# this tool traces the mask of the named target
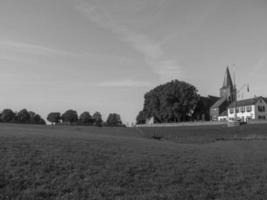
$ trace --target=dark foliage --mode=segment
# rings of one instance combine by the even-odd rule
[[[26,109],[22,109],[22,110],[18,112],[16,118],[18,123],[30,123],[30,121],[31,117],[29,113]]]
[[[145,112],[144,111],[140,111],[136,119],[136,123],[139,124],[145,124],[146,123],[146,119]]]
[[[82,125],[92,125],[94,121],[92,116],[91,116],[89,112],[83,112],[79,117],[79,124]]]
[[[106,124],[108,126],[114,127],[117,126],[122,126],[122,123],[120,115],[116,113],[113,113],[109,114],[109,115],[107,119]]]
[[[27,111],[26,109],[22,109],[21,111],[17,113],[12,111],[11,109],[4,109],[0,115],[0,122],[7,123],[16,123],[33,124],[46,124],[45,120],[38,114],[35,113],[31,111]]]
[[[10,123],[10,122],[14,122],[15,120],[16,115],[15,114],[11,109],[4,109],[1,114],[1,122]]]
[[[63,114],[62,114],[61,118],[64,123],[67,123],[72,124],[78,122],[78,115],[76,111],[74,110],[70,110],[72,109],[68,110]]]
[[[165,123],[174,122],[187,121],[191,119],[195,108],[199,100],[199,96],[196,88],[192,85],[188,83],[181,81],[175,80],[162,85],[157,87],[145,94],[145,99],[143,112],[146,119],[153,117],[156,123]]]
[[[58,112],[52,112],[48,114],[47,119],[47,120],[53,124],[58,124],[60,122],[61,118],[61,114]]]
[[[42,119],[40,115],[35,113],[31,111],[29,111],[30,119],[30,123],[33,124],[46,124],[46,123],[44,119]]]
[[[103,122],[101,113],[99,112],[97,112],[93,114],[93,119],[94,125],[99,127],[102,126]]]
[[[210,119],[210,110],[211,106],[220,98],[211,96],[205,97],[201,96],[199,100],[192,116],[193,119],[198,121],[200,120],[205,121],[209,121]]]

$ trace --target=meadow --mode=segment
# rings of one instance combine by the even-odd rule
[[[141,128],[112,128],[48,126],[0,124],[0,199],[21,199],[25,200],[38,199],[111,199],[136,199],[141,200],[152,199],[189,200],[198,199],[202,200],[261,199],[267,199],[267,125],[252,125],[229,129],[221,126],[211,127]]]

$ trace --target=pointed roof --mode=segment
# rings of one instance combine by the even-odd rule
[[[226,88],[231,87],[229,88],[234,88],[234,87],[230,73],[229,68],[227,67],[224,79],[223,86],[222,88]]]
[[[219,99],[211,106],[212,107],[209,109],[214,109],[219,107],[228,100],[224,97],[223,97]]]

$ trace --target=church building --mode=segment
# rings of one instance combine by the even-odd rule
[[[218,101],[214,104],[212,106],[210,109],[210,118],[212,121],[216,121],[223,118],[227,118],[228,114],[227,109],[229,105],[233,102],[237,100],[236,95],[236,88],[234,84],[233,83],[230,72],[228,67],[227,67],[224,79],[222,88],[220,90],[220,97]]]

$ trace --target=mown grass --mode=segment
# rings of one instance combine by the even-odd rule
[[[166,134],[179,137],[186,138],[185,133],[189,134],[189,140],[183,140],[183,144],[171,141],[166,139],[159,141],[142,136],[151,134],[144,130],[117,128],[69,127],[56,127],[0,125],[0,199],[106,199],[187,199],[228,199],[267,199],[267,140],[219,140],[203,142],[198,140],[200,136],[195,129],[183,128],[170,133],[166,129]],[[202,132],[208,134],[207,138],[213,134],[219,134],[212,128],[203,128]],[[252,135],[265,133],[266,129],[263,125],[257,133],[253,132],[254,128],[249,127]],[[219,137],[224,138],[222,128]],[[192,142],[194,138],[198,142]],[[246,137],[247,133],[243,131]]]

